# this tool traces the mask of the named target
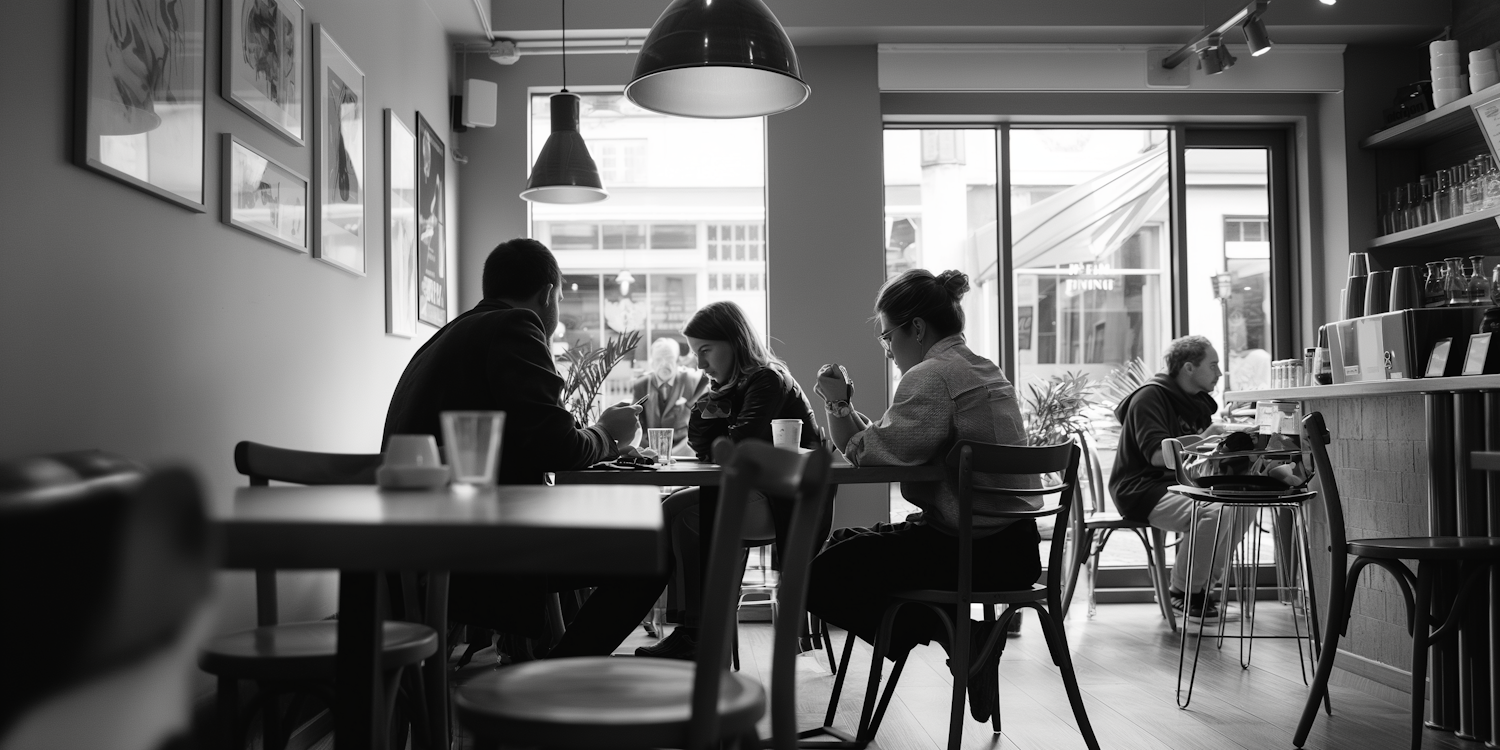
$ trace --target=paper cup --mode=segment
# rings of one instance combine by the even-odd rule
[[[771,421],[773,443],[775,447],[788,450],[796,451],[800,446],[802,423],[801,419],[776,419]]]
[[[1460,50],[1457,40],[1440,40],[1429,43],[1430,56],[1435,56],[1442,54],[1458,54]]]
[[[671,428],[647,428],[647,447],[657,454],[658,463],[665,465],[673,463],[672,454],[675,430]]]
[[[1490,48],[1482,48],[1484,49],[1475,50],[1468,53],[1468,57],[1471,64],[1481,62],[1495,62],[1496,58],[1495,50]]]

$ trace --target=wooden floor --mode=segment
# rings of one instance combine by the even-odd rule
[[[1249,669],[1240,669],[1236,643],[1226,640],[1221,651],[1205,640],[1191,705],[1183,711],[1174,700],[1179,648],[1154,604],[1101,604],[1092,620],[1076,609],[1066,628],[1088,713],[1102,748],[1198,750],[1204,748],[1259,750],[1288,747],[1307,692],[1299,672],[1297,652],[1293,641],[1256,640]],[[1000,666],[1003,732],[999,735],[965,715],[963,748],[1083,748],[1058,672],[1051,663],[1040,628],[1029,612],[1021,634],[1010,638]],[[951,679],[945,667],[946,652],[935,646],[915,649],[873,747],[883,750],[942,750],[946,745]],[[1332,690],[1334,715],[1320,714],[1306,747],[1320,750],[1393,749],[1409,747],[1409,708],[1336,685]],[[798,702],[800,727],[821,725],[833,679],[820,652],[799,658]],[[744,623],[740,629],[743,669],[768,683],[771,627],[762,623]],[[851,731],[861,702],[871,651],[860,642],[835,725]],[[1287,632],[1289,608],[1264,602],[1258,609],[1257,632]],[[1424,748],[1482,748],[1481,743],[1458,740],[1450,733],[1425,730]],[[625,654],[654,640],[640,631],[619,650]],[[843,632],[834,632],[835,647],[842,650]],[[1231,618],[1229,632],[1237,632],[1238,622]],[[480,655],[492,665],[492,651]],[[763,737],[770,725],[762,721]]]

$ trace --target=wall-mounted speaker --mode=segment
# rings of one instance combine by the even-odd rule
[[[497,116],[497,86],[494,82],[477,79],[468,79],[465,83],[461,123],[468,127],[495,127]]]

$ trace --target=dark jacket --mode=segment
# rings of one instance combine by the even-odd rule
[[[802,447],[811,448],[821,445],[822,435],[813,417],[810,404],[797,382],[777,368],[764,367],[736,379],[734,383],[721,389],[717,384],[694,405],[689,422],[688,442],[700,459],[710,460],[713,440],[726,435],[736,442],[751,438],[772,442],[771,421],[775,419],[800,419],[803,423],[800,443]]]
[[[1118,447],[1110,479],[1110,489],[1119,512],[1127,519],[1144,521],[1175,480],[1171,471],[1152,465],[1150,459],[1159,450],[1163,439],[1199,433],[1208,427],[1217,408],[1217,402],[1207,393],[1188,395],[1167,374],[1158,374],[1120,402],[1114,413],[1122,425]]]
[[[691,408],[708,389],[709,381],[705,374],[679,369],[669,385],[666,399],[660,399],[652,374],[648,372],[635,380],[632,385],[634,399],[638,400],[649,393],[651,397],[643,406],[640,418],[642,429],[670,427],[674,429],[674,446],[687,440],[688,425]]]
[[[580,428],[559,399],[564,381],[556,369],[546,334],[536,313],[488,299],[444,326],[414,355],[398,383],[390,403],[381,446],[394,434],[431,434],[443,443],[439,412],[447,410],[498,410],[506,413],[498,483],[541,484],[544,472],[578,469],[607,458],[613,450],[613,440],[599,427]]]

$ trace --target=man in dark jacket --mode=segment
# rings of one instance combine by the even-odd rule
[[[1193,501],[1167,489],[1176,482],[1173,472],[1165,468],[1161,444],[1165,438],[1179,438],[1186,447],[1225,431],[1224,424],[1211,421],[1218,405],[1210,394],[1221,375],[1217,351],[1204,336],[1185,336],[1169,343],[1165,356],[1167,372],[1158,374],[1120,402],[1114,411],[1122,426],[1109,486],[1119,512],[1127,519],[1148,521],[1154,527],[1186,534],[1192,526]],[[1191,619],[1218,617],[1217,605],[1204,595],[1210,581],[1218,578],[1227,555],[1246,527],[1230,508],[1219,525],[1218,555],[1212,557],[1218,504],[1205,504],[1198,506],[1198,534],[1192,562],[1192,581],[1188,581],[1187,538],[1178,547],[1179,556],[1173,566],[1170,591],[1174,609],[1180,612],[1185,606]]]
[[[387,414],[382,445],[394,434],[432,434],[441,442],[440,412],[451,410],[489,410],[506,412],[498,478],[501,484],[541,484],[544,472],[579,469],[606,458],[636,438],[638,407],[622,405],[606,408],[596,424],[581,428],[559,400],[563,381],[554,364],[549,341],[558,323],[562,278],[552,252],[534,239],[515,239],[500,244],[490,254],[482,271],[484,300],[440,329],[413,357],[397,385]],[[608,655],[646,615],[665,581],[665,575],[647,579],[577,580],[573,577],[523,577],[454,573],[450,586],[450,617],[457,621],[532,637],[545,636],[545,596],[551,592],[598,586],[551,654],[555,656]]]

